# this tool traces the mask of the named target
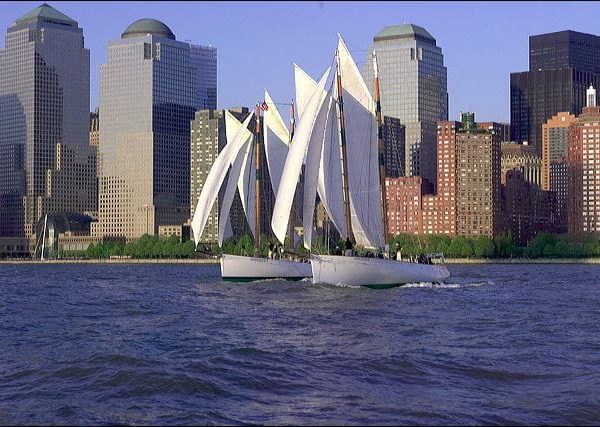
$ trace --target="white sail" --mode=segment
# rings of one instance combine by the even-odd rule
[[[294,64],[295,93],[296,101],[295,106],[298,114],[298,118],[301,118],[306,108],[306,107],[316,88],[318,83],[313,79],[300,67],[296,64]]]
[[[337,97],[337,89],[334,85],[332,104],[328,114],[320,163],[318,183],[318,192],[322,202],[329,217],[340,234],[343,239],[347,238],[346,231],[346,225],[344,209],[344,204],[341,167],[341,155],[339,126],[337,114],[337,105],[335,101]]]
[[[317,189],[317,182],[319,174],[320,162],[322,151],[325,129],[327,122],[328,113],[331,108],[332,104],[331,92],[329,92],[316,118],[310,138],[307,150],[304,175],[303,214],[303,228],[304,246],[310,250],[312,246],[312,239],[313,223]]]
[[[254,113],[249,114],[245,121],[241,125],[229,111],[225,111],[226,132],[230,130],[233,132],[228,134],[228,142],[216,159],[206,179],[197,203],[192,223],[192,228],[196,245],[199,243],[211,210],[230,165],[235,159],[239,151],[251,133],[247,129],[248,124]]]
[[[227,226],[231,227],[229,220],[229,214],[238,185],[242,168],[245,160],[248,156],[249,147],[252,145],[252,135],[250,134],[239,151],[235,159],[232,164],[229,174],[228,181],[221,208],[218,224],[218,243],[221,247],[224,239],[226,231],[228,231]]]
[[[243,209],[251,232],[253,236],[255,232],[255,221],[256,215],[255,202],[256,190],[255,183],[256,173],[255,156],[254,158],[255,147],[255,143],[249,143],[244,151],[244,155],[242,157],[241,172],[237,181],[237,186],[240,196]]]
[[[327,213],[334,225],[339,231],[342,237],[346,238],[346,232],[342,188],[341,168],[339,140],[339,130],[335,105],[335,100],[331,98],[330,92],[327,99],[323,104],[319,113],[320,119],[316,119],[307,155],[305,174],[303,212],[304,234],[304,244],[309,250],[312,244],[312,224],[314,216],[315,198],[313,188],[314,184],[313,179],[318,176],[316,186],[317,191]],[[296,95],[299,114],[302,114],[307,94],[315,91],[317,84],[311,77],[294,63],[295,69]],[[317,168],[314,163],[316,154],[313,150],[320,147],[321,151]],[[322,114],[327,114],[324,121]],[[317,141],[317,134],[321,141]],[[315,142],[319,147],[314,147]]]
[[[290,134],[280,114],[271,98],[265,89],[265,102],[268,108],[264,113],[263,125],[264,133],[264,141],[265,153],[271,182],[274,194],[277,194],[283,168],[288,151]]]
[[[381,212],[381,191],[380,187],[377,138],[377,127],[374,103],[366,84],[340,35],[338,49],[343,94],[345,131],[347,148],[348,179],[351,204],[352,224],[354,236],[358,245],[369,247],[383,247],[383,222]]]
[[[306,105],[306,108],[300,118],[285,164],[275,203],[271,225],[275,235],[282,244],[287,233],[289,217],[303,161],[305,156],[316,117],[325,99],[325,95],[324,88],[330,71],[330,67],[321,78],[313,94]]]

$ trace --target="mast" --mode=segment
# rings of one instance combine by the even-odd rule
[[[260,216],[261,212],[260,205],[260,153],[261,155],[260,146],[260,107],[257,102],[255,109],[256,124],[255,133],[255,167],[256,171],[255,182],[255,223],[255,240],[254,257],[260,257]]]
[[[372,53],[374,76],[375,80],[374,85],[376,108],[376,116],[378,128],[378,135],[379,169],[381,196],[381,204],[383,224],[384,251],[389,251],[388,232],[388,213],[385,180],[384,150],[382,117],[381,113],[380,92],[376,52],[374,49]]]
[[[293,248],[294,242],[294,227],[295,221],[294,200],[292,200],[292,204],[290,212],[288,236],[289,234],[288,249]],[[295,120],[294,115],[295,117],[294,103],[292,98],[290,109],[290,117],[289,142],[289,146],[288,151],[290,147],[291,149],[291,145],[295,129]],[[294,197],[295,200],[295,194]]]
[[[349,193],[347,158],[346,140],[345,133],[344,118],[343,107],[342,86],[340,70],[340,63],[339,52],[336,48],[336,73],[338,97],[338,116],[340,132],[341,146],[341,157],[342,181],[344,200],[345,213],[346,231],[347,237],[352,241],[354,241],[351,223],[351,215]]]
[[[41,253],[41,260],[44,260],[44,255],[45,241],[45,237],[47,225],[47,217],[48,215],[46,213],[45,218],[43,232],[42,246]]]

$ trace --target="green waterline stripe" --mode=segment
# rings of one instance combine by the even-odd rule
[[[307,278],[306,276],[300,276],[296,277],[222,277],[223,281],[238,282],[245,282],[262,281],[266,280],[279,279],[289,281],[298,281]]]

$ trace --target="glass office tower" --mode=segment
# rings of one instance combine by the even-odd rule
[[[586,104],[585,93],[588,86],[600,87],[600,37],[594,35],[570,31],[558,32],[538,35],[529,37],[529,71],[510,74],[510,93],[511,139],[518,142],[526,141],[536,148],[537,153],[541,155],[542,141],[542,124],[559,112],[567,112],[578,115]]]
[[[48,212],[47,171],[54,169],[57,161],[57,144],[69,147],[88,146],[89,99],[89,50],[84,48],[83,30],[79,28],[77,22],[48,5],[43,4],[16,20],[7,30],[4,49],[0,49],[0,237],[29,237],[34,231],[34,226],[38,219]]]
[[[365,82],[373,90],[373,73],[371,53],[374,49],[377,53],[381,93],[381,107],[383,115],[398,118],[405,127],[405,176],[418,176],[426,177],[434,186],[436,182],[436,155],[437,121],[448,119],[447,71],[443,63],[442,49],[436,45],[436,40],[422,27],[411,24],[388,26],[375,36],[368,53],[364,68]]]
[[[99,156],[100,172],[99,223],[92,232],[97,235],[136,238],[144,234],[156,234],[160,225],[182,224],[189,218],[190,176],[190,123],[196,111],[211,103],[216,104],[216,49],[206,47],[203,52],[214,53],[204,60],[201,48],[177,40],[171,30],[164,23],[151,19],[141,19],[130,25],[124,32],[120,40],[108,42],[107,63],[100,68],[100,133]]]

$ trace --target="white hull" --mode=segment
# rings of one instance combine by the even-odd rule
[[[224,254],[220,260],[222,278],[226,280],[237,281],[249,281],[280,278],[290,280],[298,280],[312,276],[311,269],[311,264],[307,262],[299,262],[284,260],[275,260],[263,258],[229,255]]]
[[[341,284],[356,286],[381,287],[392,287],[409,283],[430,282],[441,282],[451,277],[446,265],[422,264],[376,258],[318,255],[313,255],[311,262],[313,283],[321,283],[334,285]]]

